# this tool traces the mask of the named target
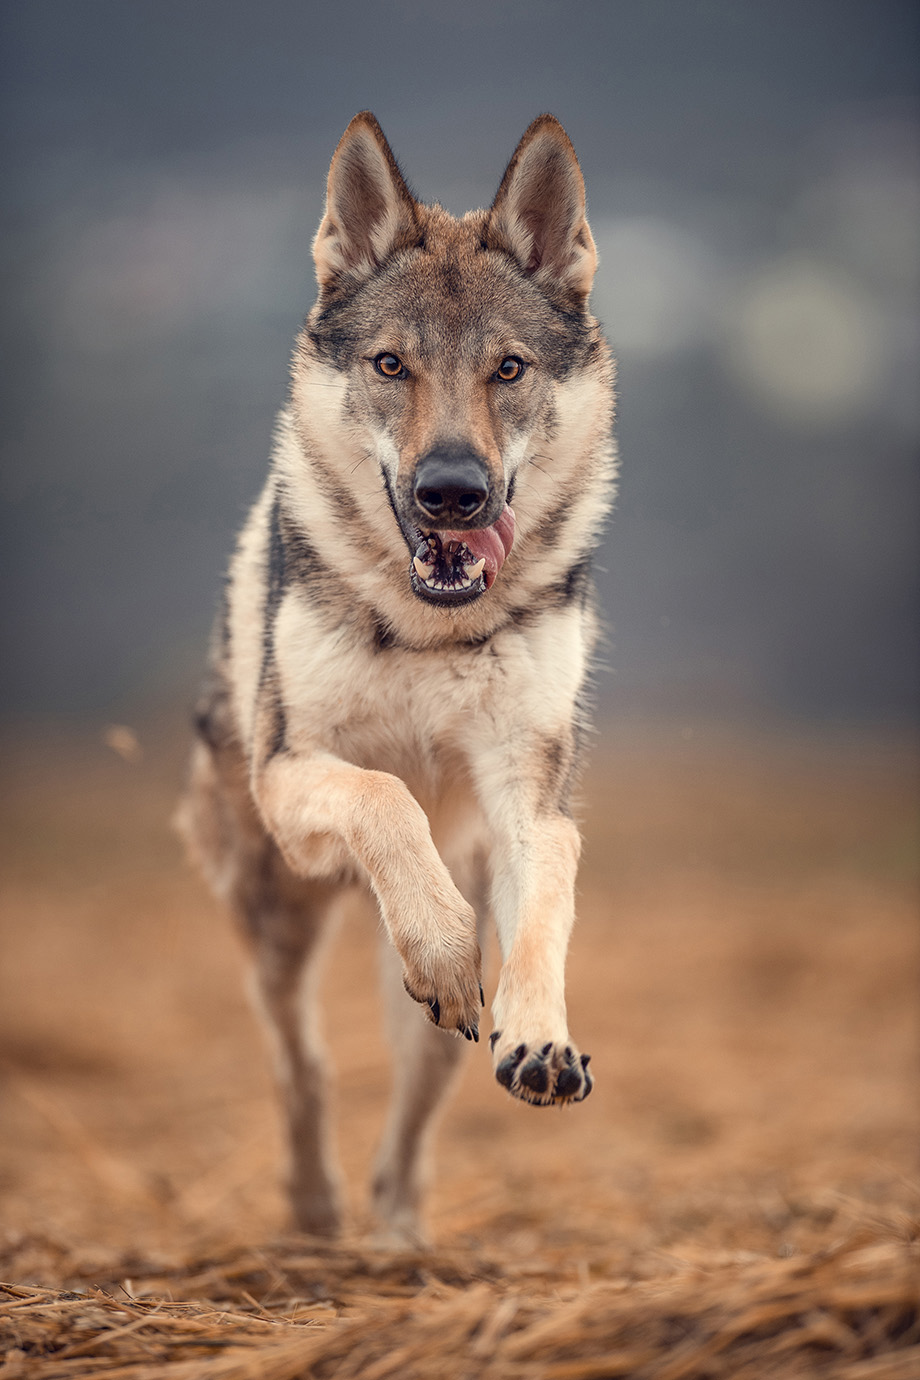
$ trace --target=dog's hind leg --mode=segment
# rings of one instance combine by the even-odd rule
[[[372,1206],[382,1228],[381,1239],[391,1244],[419,1244],[424,1238],[420,1223],[420,1210],[425,1181],[426,1152],[436,1121],[436,1115],[455,1078],[467,1046],[425,1020],[416,1005],[406,1000],[401,963],[391,944],[384,937],[379,950],[386,1017],[393,1055],[393,1091],[387,1124],[375,1164],[372,1187]],[[487,889],[484,858],[479,854],[466,865],[451,866],[452,877],[476,911],[481,934]]]
[[[319,1038],[311,987],[321,940],[340,890],[334,883],[295,878],[257,815],[250,795],[245,760],[231,732],[226,728],[224,699],[218,692],[201,715],[201,738],[194,751],[188,791],[177,823],[217,896],[233,911],[253,961],[253,992],[273,1046],[286,1116],[290,1163],[290,1188],[295,1223],[304,1231],[327,1235],[336,1232],[340,1221],[338,1180],[328,1146],[324,1107],[324,1054]]]
[[[406,1000],[399,957],[387,941],[379,946],[387,1024],[393,1056],[393,1094],[386,1128],[375,1164],[372,1186],[372,1207],[382,1229],[381,1242],[394,1245],[417,1245],[421,1243],[420,1208],[424,1182],[425,1152],[437,1110],[451,1085],[466,1046],[425,1019],[416,1005]]]
[[[295,890],[287,886],[280,892],[269,885],[257,908],[244,917],[254,964],[253,983],[254,998],[263,1016],[275,1057],[275,1068],[284,1106],[289,1156],[289,1189],[295,1225],[306,1233],[336,1235],[341,1223],[339,1182],[330,1151],[326,1121],[326,1057],[316,1020],[316,963],[324,930],[334,908],[338,892],[328,884],[298,882]]]

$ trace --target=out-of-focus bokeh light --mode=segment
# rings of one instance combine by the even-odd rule
[[[862,414],[878,402],[886,359],[885,322],[870,294],[853,281],[807,258],[793,257],[770,264],[744,283],[726,315],[727,364],[760,399],[793,422],[839,426]]]

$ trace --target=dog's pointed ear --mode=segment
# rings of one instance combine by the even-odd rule
[[[325,211],[312,247],[319,285],[323,290],[331,287],[344,275],[360,277],[368,275],[399,246],[419,239],[415,203],[377,120],[368,110],[353,117],[336,148],[329,171]]]
[[[586,217],[584,180],[571,142],[558,120],[546,113],[534,120],[523,136],[505,172],[489,214],[485,242],[512,254],[524,270],[551,289],[561,287],[584,299],[589,293],[597,266],[597,252]]]

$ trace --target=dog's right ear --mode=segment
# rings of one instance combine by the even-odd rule
[[[523,136],[507,168],[489,214],[485,237],[488,244],[512,254],[526,273],[551,290],[562,287],[584,303],[588,295],[597,265],[597,251],[586,217],[585,188],[577,158],[565,130],[554,116],[543,114],[533,121]]]
[[[337,147],[329,171],[325,212],[312,247],[319,288],[330,289],[344,276],[360,279],[367,276],[399,247],[416,242],[419,234],[414,201],[376,118],[367,110],[353,117]]]

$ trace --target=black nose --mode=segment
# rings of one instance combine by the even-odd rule
[[[416,470],[413,490],[416,503],[424,515],[445,524],[455,521],[467,522],[478,515],[486,505],[490,491],[488,470],[483,461],[470,452],[433,451],[428,453],[419,463]]]

